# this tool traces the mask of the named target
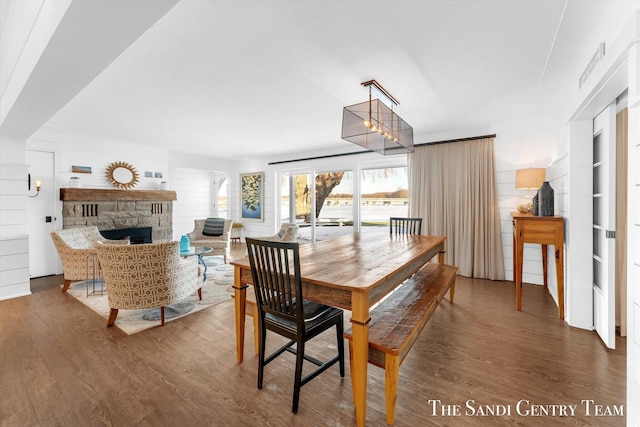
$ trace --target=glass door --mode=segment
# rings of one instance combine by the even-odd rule
[[[360,212],[362,233],[382,231],[389,231],[389,217],[408,217],[408,178],[406,165],[398,167],[388,167],[362,170],[360,183],[361,193],[360,199],[361,207]]]
[[[353,233],[354,204],[353,185],[353,171],[337,171],[335,172],[325,172],[317,173],[315,179],[315,227],[316,241],[327,240],[339,236]]]
[[[333,171],[332,172],[308,173],[282,173],[280,184],[280,217],[281,223],[289,222],[299,224],[299,239],[314,242],[328,239],[353,232],[353,171]]]
[[[280,224],[285,223],[294,223],[299,225],[299,239],[313,241],[312,214],[313,199],[311,173],[282,173],[280,176]]]

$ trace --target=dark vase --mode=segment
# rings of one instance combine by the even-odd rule
[[[542,185],[538,192],[538,212],[539,216],[554,216],[554,190],[546,180]]]
[[[532,213],[534,216],[538,216],[539,214],[539,208],[538,203],[539,197],[537,191],[534,197],[533,196],[532,207]]]

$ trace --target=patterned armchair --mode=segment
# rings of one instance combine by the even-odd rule
[[[207,255],[223,255],[225,264],[230,254],[231,232],[233,221],[232,219],[225,219],[222,234],[219,236],[203,235],[206,219],[198,219],[193,221],[195,222],[194,230],[188,234],[192,246],[204,246],[213,248],[213,253]]]
[[[262,238],[262,237],[258,238],[261,240],[277,241],[286,242],[295,242],[297,239],[299,228],[298,224],[288,223],[283,223],[279,231],[276,235],[271,236]]]
[[[94,244],[103,273],[110,309],[107,327],[114,325],[119,309],[136,309],[161,308],[161,325],[165,323],[164,307],[183,300],[196,291],[202,300],[201,288],[202,284],[198,274],[197,256],[181,257],[179,253],[179,241],[124,246],[104,244],[100,242]]]
[[[130,240],[108,240],[101,235],[96,226],[82,227],[65,229],[52,232],[51,236],[62,263],[64,276],[64,283],[62,288],[62,292],[66,292],[70,285],[72,280],[87,280],[87,257],[96,254],[93,244],[95,242],[102,242],[106,244],[128,245]]]

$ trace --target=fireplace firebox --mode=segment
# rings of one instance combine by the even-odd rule
[[[132,228],[112,230],[104,230],[99,232],[107,239],[114,240],[120,240],[128,238],[131,244],[135,244],[152,243],[152,227],[142,227],[140,228]]]

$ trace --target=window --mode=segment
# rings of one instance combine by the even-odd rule
[[[393,216],[408,216],[408,182],[406,157],[395,155],[393,159],[376,159],[362,167],[357,163],[342,162],[346,168],[336,169],[328,169],[326,164],[314,169],[289,171],[280,171],[280,213],[280,222],[295,222],[300,226],[299,240],[319,241],[359,231],[368,232],[388,230],[389,218]]]
[[[408,179],[406,166],[368,169],[362,169],[360,185],[361,191],[360,200],[361,206],[360,210],[361,228],[362,232],[380,231],[381,226],[388,230],[390,217],[408,217]]]

